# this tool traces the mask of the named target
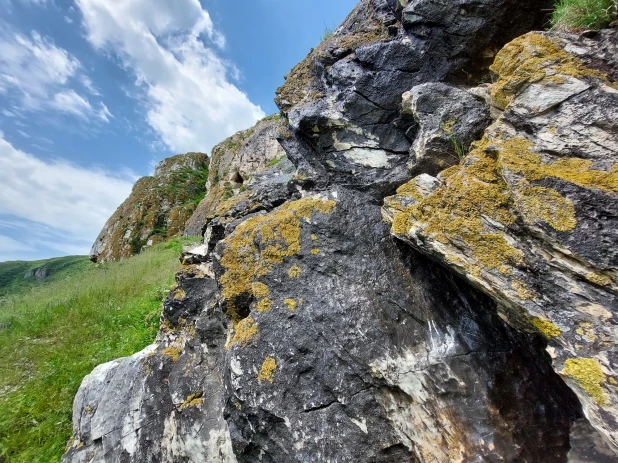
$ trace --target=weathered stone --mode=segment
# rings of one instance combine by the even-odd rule
[[[618,407],[617,334],[614,319],[618,310],[618,246],[616,197],[618,190],[618,87],[599,71],[586,67],[580,60],[564,51],[577,47],[581,56],[591,55],[596,41],[573,36],[532,33],[515,40],[499,53],[493,68],[498,80],[491,88],[492,104],[504,111],[459,168],[450,168],[444,184],[432,195],[414,198],[413,189],[402,188],[395,197],[388,200],[385,216],[393,219],[393,232],[416,248],[448,265],[499,302],[500,311],[511,324],[523,330],[536,330],[547,337],[554,367],[578,395],[588,418],[616,450],[618,446]],[[617,31],[600,34],[598,40],[614,42],[618,39]]]
[[[186,235],[202,236],[207,222],[222,212],[217,210],[228,200],[235,201],[237,197],[249,188],[256,175],[268,169],[270,163],[275,163],[287,155],[275,138],[282,126],[280,116],[276,115],[264,119],[248,130],[239,132],[216,146],[211,153],[211,160],[207,184],[208,192],[186,224],[185,231]]]

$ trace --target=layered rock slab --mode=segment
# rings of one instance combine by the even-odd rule
[[[393,233],[419,250],[455,270],[498,302],[502,316],[523,331],[537,330],[547,338],[555,369],[578,395],[591,422],[615,449],[618,444],[616,354],[617,333],[614,320],[618,306],[617,239],[616,229],[618,182],[618,86],[602,71],[615,66],[615,61],[598,67],[605,55],[600,54],[597,61],[588,59],[589,67],[578,57],[565,51],[577,49],[580,57],[589,57],[618,39],[617,31],[604,31],[593,39],[583,37],[532,33],[517,39],[499,53],[492,68],[498,78],[491,88],[490,102],[495,110],[503,111],[462,163],[443,172],[436,178],[418,177],[400,188],[396,196],[386,201],[385,216],[393,222]]]

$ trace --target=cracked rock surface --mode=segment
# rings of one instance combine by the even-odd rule
[[[615,209],[612,192],[555,172],[595,170],[594,180],[612,186],[616,130],[612,53],[615,30],[584,38],[535,34],[515,38],[542,23],[544,3],[536,1],[414,1],[362,0],[335,34],[292,70],[276,98],[284,116],[276,129],[243,146],[248,154],[279,140],[288,157],[262,170],[231,194],[214,202],[191,225],[205,237],[202,244],[180,256],[182,265],[163,307],[161,330],[154,344],[136,355],[98,367],[84,381],[74,403],[74,433],[63,462],[206,462],[213,463],[374,462],[615,462],[612,379],[615,301],[613,248]],[[492,68],[497,82],[472,88],[461,69],[479,78],[488,74],[493,57],[511,39],[516,39],[498,54]],[[473,149],[460,165],[457,144]],[[510,163],[500,163],[508,147],[517,150]],[[545,66],[539,46],[557,60]],[[583,163],[556,161],[577,155],[587,161]],[[519,161],[534,158],[533,169]],[[528,190],[543,193],[539,202]],[[604,51],[595,56],[591,43]],[[437,197],[449,204],[434,206]],[[582,345],[576,357],[570,349]]]

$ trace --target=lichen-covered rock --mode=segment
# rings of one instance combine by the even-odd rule
[[[154,345],[137,355],[102,367],[85,380],[75,401],[74,438],[63,461],[298,463],[556,462],[617,461],[609,444],[617,427],[612,416],[612,325],[615,278],[613,238],[613,180],[614,92],[609,80],[575,60],[545,35],[525,36],[500,53],[493,68],[499,79],[492,88],[457,89],[484,73],[503,43],[542,21],[544,1],[362,0],[342,26],[291,73],[277,95],[284,118],[263,138],[252,140],[272,154],[276,135],[289,157],[246,180],[234,153],[222,147],[213,169],[232,186],[230,194],[216,193],[192,226],[205,237],[201,245],[181,255],[182,267],[163,308],[161,332]],[[455,150],[429,153],[450,140],[448,130],[467,143],[480,136],[482,124],[490,124],[486,99],[495,115],[504,113],[464,162],[435,175],[442,161],[456,163]],[[583,60],[590,40],[611,51],[612,36],[603,32],[595,38],[551,38],[578,48]],[[587,153],[589,164],[555,159],[573,157],[572,151]],[[557,112],[562,124],[537,136]],[[402,94],[419,84],[429,84],[413,91],[402,109]],[[519,70],[517,58],[531,62],[532,71]],[[548,85],[550,92],[534,99],[540,85]],[[610,52],[599,59],[612,69]],[[547,49],[552,58],[537,60]],[[532,63],[543,63],[544,76]],[[569,356],[571,345],[582,354]]]
[[[402,101],[402,116],[413,118],[418,125],[418,132],[411,151],[413,155],[409,165],[411,173],[420,172],[435,175],[440,171],[459,163],[473,141],[480,139],[485,129],[491,123],[489,108],[482,98],[461,89],[441,83],[429,83],[416,86],[410,91],[403,94]]]
[[[600,58],[587,64],[565,50],[578,50],[578,56],[593,56],[596,50],[618,42],[618,30],[603,32],[593,38],[532,33],[516,39],[499,53],[492,68],[498,78],[491,88],[491,103],[504,112],[489,128],[461,165],[440,174],[439,187],[433,191],[420,191],[414,180],[386,201],[385,215],[393,221],[393,232],[419,250],[447,264],[497,301],[502,315],[522,330],[535,330],[546,337],[555,369],[578,395],[591,422],[618,449],[618,370],[616,316],[618,309],[618,117],[618,85],[603,72],[616,67],[618,54],[604,66]]]
[[[156,168],[154,176],[141,178],[134,186],[130,195],[110,218],[95,241],[89,257],[95,262],[102,262],[118,260],[137,254],[145,246],[155,244],[166,239],[183,233],[186,223],[192,215],[197,205],[206,193],[206,180],[208,176],[209,157],[201,153],[188,153],[163,160]]]
[[[275,165],[287,155],[277,141],[276,136],[283,126],[280,115],[274,115],[261,120],[252,128],[237,133],[212,149],[210,168],[207,184],[208,193],[198,206],[188,221],[185,227],[185,234],[199,236],[204,233],[204,228],[208,221],[221,213],[219,209],[226,200],[232,200],[247,190],[253,182],[256,175]]]
[[[543,23],[545,7],[551,7],[552,1],[527,0],[523,1],[495,0],[481,2],[424,0],[405,1],[389,0],[362,0],[340,27],[288,75],[285,83],[278,91],[276,102],[287,115],[293,136],[281,138],[286,150],[296,164],[305,163],[305,174],[321,180],[344,181],[362,188],[371,188],[381,196],[409,178],[408,166],[415,161],[414,150],[410,153],[416,133],[414,121],[400,115],[403,93],[418,84],[446,81],[468,83],[487,76],[492,57],[509,40]],[[296,138],[311,148],[296,150]]]

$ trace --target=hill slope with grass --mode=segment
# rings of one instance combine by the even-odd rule
[[[33,285],[29,290],[21,284],[22,273],[40,263],[0,263],[0,281],[5,289],[10,288],[12,292],[0,301],[0,462],[58,462],[71,435],[71,412],[73,398],[84,376],[96,366],[113,359],[130,355],[152,342],[158,329],[161,302],[174,279],[174,274],[179,266],[178,257],[183,245],[190,243],[190,239],[175,239],[120,262],[96,265],[86,261],[86,257],[55,259],[42,263],[53,266],[64,264],[44,285]]]
[[[74,274],[79,273],[91,265],[87,256],[70,256],[36,261],[20,261],[0,262],[0,297],[24,291],[34,287],[37,287],[48,282],[57,281],[69,277]]]

